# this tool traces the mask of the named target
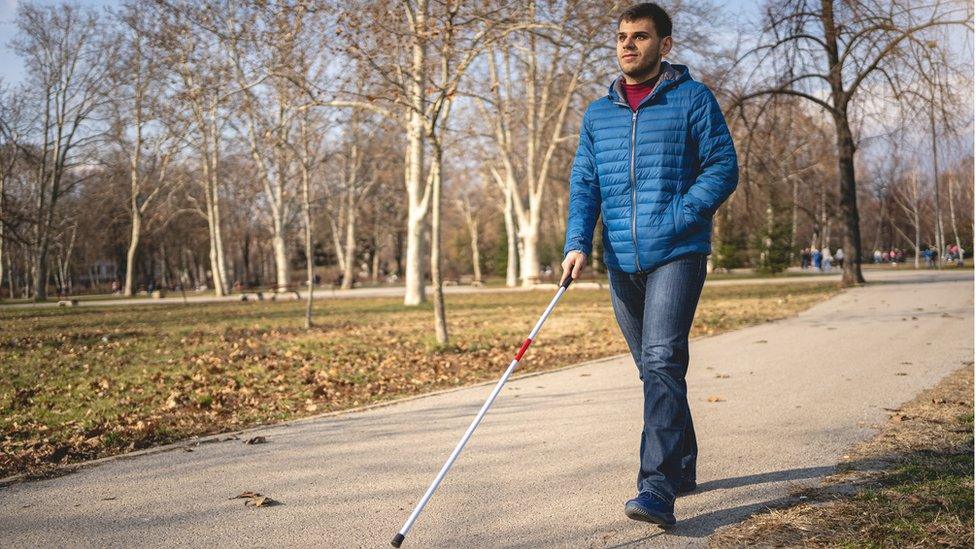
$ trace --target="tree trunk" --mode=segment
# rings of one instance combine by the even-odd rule
[[[799,190],[798,177],[794,175],[790,177],[792,184],[791,224],[789,248],[789,262],[791,266],[795,263],[796,255],[796,237],[798,229],[798,208]]]
[[[913,210],[913,221],[915,228],[914,249],[914,266],[916,269],[920,268],[920,245],[921,233],[919,213],[920,209],[920,196],[918,190],[917,173],[913,170],[912,178],[913,188],[914,207]]]
[[[530,287],[538,283],[539,279],[538,234],[538,226],[529,226],[523,228],[520,232],[520,237],[522,244],[522,257],[520,262],[522,283],[522,287]]]
[[[948,180],[948,201],[951,227],[956,245],[958,250],[962,250],[961,241],[957,227],[957,223],[955,214],[953,182],[955,178],[954,176],[950,176]],[[961,265],[961,263],[964,259],[960,252],[959,260]],[[0,238],[0,243],[2,243],[2,238]],[[0,281],[2,281],[2,276],[0,276]]]
[[[211,107],[210,113],[208,137],[210,141],[209,146],[210,153],[209,158],[210,166],[208,184],[208,196],[210,200],[208,207],[211,218],[210,226],[212,243],[211,250],[211,263],[214,274],[215,295],[222,296],[230,292],[227,283],[220,217],[219,198],[219,138],[217,124],[217,108],[215,102]]]
[[[843,266],[842,285],[849,286],[864,283],[861,267],[862,252],[858,210],[856,200],[856,184],[854,166],[855,147],[845,111],[843,116],[834,118],[837,128],[838,156],[840,175],[840,206],[842,217],[845,221],[842,239],[845,259]]]
[[[834,19],[833,0],[821,0],[821,20],[824,31],[824,41],[829,71],[828,77],[834,109],[832,115],[835,126],[837,141],[841,214],[844,224],[842,243],[845,258],[843,267],[842,284],[847,287],[865,282],[861,270],[862,255],[854,164],[855,146],[849,124],[847,103],[849,96],[843,88],[843,77],[838,50],[838,29]]]
[[[131,223],[130,242],[127,250],[126,259],[126,267],[124,291],[123,296],[132,296],[134,288],[135,266],[135,260],[141,232],[141,215],[135,204],[133,204],[133,210],[131,218]]]
[[[215,228],[214,217],[214,211],[211,199],[208,195],[208,202],[207,206],[208,214],[209,252],[209,256],[212,282],[214,287],[214,294],[219,297],[225,295],[225,291],[220,273],[220,263],[218,260],[218,252],[216,244],[217,240],[217,232]],[[207,191],[209,195],[210,190],[208,187]]]
[[[5,219],[4,187],[6,176],[6,174],[0,174],[0,290],[2,288],[5,272],[5,261],[7,258],[4,254],[4,247],[5,243],[4,238],[4,224],[2,220]],[[8,277],[12,277],[12,269],[5,273]],[[9,298],[14,298],[12,287]],[[2,295],[0,295],[0,299],[2,299]]]
[[[301,162],[302,190],[302,207],[305,229],[305,245],[307,296],[305,312],[305,329],[309,330],[312,326],[312,317],[314,294],[314,255],[312,241],[313,228],[312,226],[311,201],[308,150],[309,141],[307,120],[303,118],[301,126],[301,134],[303,145]]]
[[[344,249],[340,237],[340,225],[343,219],[343,210],[341,206],[337,214],[338,221],[330,216],[329,219],[331,232],[330,232],[338,266],[340,271],[345,272],[345,258]]]
[[[35,303],[47,300],[48,256],[48,245],[46,239],[39,245],[34,257],[34,286],[32,299]]]
[[[214,189],[214,205],[213,210],[215,218],[214,221],[214,233],[215,245],[218,272],[222,293],[219,295],[225,295],[231,292],[228,285],[225,259],[220,218],[219,198],[216,192],[217,188],[215,184]]]
[[[374,217],[372,227],[372,233],[371,237],[372,243],[372,248],[370,272],[370,279],[373,285],[378,284],[379,280],[380,239],[379,236],[378,216],[376,213],[376,209],[374,207]]]
[[[475,222],[470,225],[469,230],[471,239],[473,272],[474,276],[474,283],[478,285],[482,284],[482,274],[480,265],[479,234],[477,222]]]
[[[355,276],[355,255],[356,249],[355,232],[356,210],[352,181],[347,188],[347,194],[346,198],[347,204],[345,234],[346,240],[344,250],[344,271],[341,289],[352,289]]]
[[[939,169],[937,151],[936,132],[934,108],[931,108],[929,113],[930,121],[933,168],[934,201],[935,207],[935,216],[936,220],[935,227],[936,246],[938,250],[937,259],[937,265],[940,270],[943,266],[943,256],[945,249],[945,242],[944,229],[941,214],[941,197],[939,181]]]
[[[165,243],[161,241],[159,247],[159,255],[161,266],[161,284],[163,288],[171,288],[172,276],[171,278],[172,271]]]
[[[513,190],[509,189],[506,193],[506,201],[504,214],[507,242],[506,287],[515,287],[518,283],[517,268],[518,270],[518,251],[516,239],[516,229],[514,215],[514,207],[512,194]]]
[[[478,222],[472,212],[469,200],[466,195],[462,200],[459,200],[459,205],[464,215],[466,225],[468,229],[470,241],[472,257],[472,268],[474,280],[474,284],[479,285],[482,283],[482,277],[480,265],[479,234]]]
[[[275,261],[276,273],[276,292],[282,292],[288,291],[290,275],[287,254],[287,250],[281,218],[274,219],[274,232],[272,238],[272,243]]]
[[[6,257],[8,267],[7,271],[9,295],[10,299],[14,299],[16,295],[15,270],[14,271],[12,260],[9,254]]]
[[[434,296],[433,302],[434,314],[434,323],[436,340],[439,345],[444,346],[448,344],[448,335],[444,305],[443,286],[440,267],[440,233],[441,211],[441,166],[442,152],[439,144],[435,144],[431,166],[432,176],[432,194],[431,239],[431,273]]]
[[[412,52],[412,63],[409,71],[410,83],[409,89],[411,108],[408,122],[405,179],[408,198],[407,241],[404,305],[418,305],[426,300],[423,263],[423,236],[429,197],[429,187],[424,184],[424,165],[425,123],[422,113],[426,112],[425,88],[427,79],[426,72],[427,18],[428,6],[426,0],[418,0],[415,7]]]

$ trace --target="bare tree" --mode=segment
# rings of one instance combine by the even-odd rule
[[[152,51],[147,51],[145,38],[147,21],[136,5],[123,6],[117,17],[122,26],[115,46],[125,54],[118,56],[106,77],[113,92],[107,104],[112,137],[127,158],[129,170],[128,205],[131,223],[130,236],[126,257],[124,295],[133,296],[136,275],[135,260],[144,227],[144,218],[157,199],[175,187],[178,180],[168,176],[169,165],[182,146],[186,127],[177,121],[167,119],[168,100],[163,85],[161,69]]]
[[[917,170],[912,169],[910,178],[902,178],[901,185],[896,186],[893,190],[893,199],[909,219],[915,237],[909,237],[897,224],[893,225],[896,230],[914,250],[914,268],[920,268],[921,240],[921,196],[919,190]]]
[[[803,98],[821,107],[830,115],[835,127],[840,189],[840,207],[844,222],[843,245],[845,255],[843,283],[849,285],[865,282],[860,268],[862,255],[854,161],[856,146],[851,120],[851,113],[861,92],[874,85],[878,90],[886,86],[898,98],[906,90],[897,74],[914,71],[927,71],[929,67],[904,63],[904,56],[910,43],[924,40],[927,31],[957,24],[972,29],[972,10],[968,3],[938,0],[923,4],[902,0],[883,2],[871,0],[789,0],[767,4],[760,44],[745,54],[739,62],[756,59],[754,76],[759,75],[772,83],[738,96],[738,103],[769,94],[784,94]],[[770,57],[784,57],[789,62],[790,70],[770,75],[762,74]],[[813,87],[811,82],[825,85],[830,94],[825,98],[821,88]]]
[[[181,3],[173,6],[166,0],[149,0],[140,6],[157,22],[150,37],[161,62],[172,70],[174,77],[171,83],[175,99],[185,110],[194,145],[199,155],[201,174],[198,182],[205,201],[203,206],[197,206],[198,213],[207,221],[210,240],[210,261],[215,295],[225,295],[229,292],[221,215],[221,155],[224,140],[223,131],[229,101],[236,95],[263,82],[267,75],[261,75],[254,80],[243,84],[235,83],[233,68],[220,37],[223,14],[215,1],[192,4]]]
[[[582,75],[593,62],[596,53],[606,46],[602,39],[616,5],[607,10],[588,11],[586,3],[575,1],[552,6],[554,12],[540,11],[535,0],[526,0],[524,8],[524,30],[510,34],[509,39],[488,51],[488,90],[484,96],[476,89],[483,118],[490,123],[500,165],[491,167],[494,179],[504,187],[505,201],[512,200],[512,210],[517,220],[521,254],[520,260],[522,285],[531,286],[539,282],[539,247],[541,219],[549,175],[557,147],[574,137],[568,131],[570,108],[580,88]],[[549,29],[560,29],[558,36]],[[587,12],[588,17],[581,17],[581,11]]]
[[[23,103],[11,89],[0,84],[0,287],[7,274],[10,297],[14,297],[14,276],[11,270],[4,268],[12,261],[5,253],[6,238],[8,227],[13,224],[12,213],[9,208],[7,198],[12,189],[8,185],[8,181],[12,181],[16,175],[17,161],[23,157],[19,149],[21,126],[23,122]]]
[[[294,82],[307,82],[311,79],[308,48],[315,48],[317,38],[306,31],[309,17],[309,6],[302,1],[292,6],[280,6],[275,9],[246,5],[228,7],[221,24],[226,31],[218,33],[233,58],[236,82],[242,92],[241,108],[246,128],[245,137],[265,195],[266,209],[271,229],[278,291],[285,291],[289,286],[289,261],[287,247],[288,222],[297,201],[298,189],[292,143],[295,139],[294,134],[298,129],[296,121],[309,106],[304,92]],[[272,75],[260,85],[251,84],[262,79],[267,75]]]
[[[343,153],[336,158],[339,174],[333,181],[335,188],[331,196],[334,206],[334,215],[329,217],[335,247],[340,267],[343,272],[341,289],[349,289],[353,287],[355,275],[357,241],[356,237],[357,215],[364,198],[369,196],[378,181],[383,162],[379,149],[366,138],[363,115],[357,112],[352,115],[347,123],[348,132],[343,144]],[[344,241],[339,236],[344,235]]]
[[[304,226],[304,239],[306,263],[306,282],[308,290],[305,313],[305,330],[312,328],[312,314],[315,284],[314,277],[315,257],[313,249],[313,226],[311,180],[311,174],[317,161],[310,125],[310,110],[305,110],[302,114],[300,125],[300,134],[299,165],[301,177],[302,211]]]
[[[470,194],[466,192],[456,200],[456,206],[463,216],[469,233],[472,257],[473,281],[474,285],[481,285],[483,281],[481,272],[479,242],[479,222],[477,210],[472,208]]]
[[[93,12],[72,5],[49,6],[21,3],[18,7],[16,19],[19,34],[12,42],[13,48],[24,61],[28,74],[28,84],[22,93],[29,95],[37,114],[35,134],[41,141],[29,149],[36,169],[35,178],[36,189],[32,223],[33,297],[36,302],[46,299],[50,248],[54,234],[58,201],[80,180],[71,173],[82,160],[79,153],[91,139],[90,120],[103,97],[101,84],[107,67],[107,50],[99,43],[97,19]]]

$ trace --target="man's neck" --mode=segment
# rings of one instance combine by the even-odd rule
[[[637,75],[636,77],[632,77],[626,74],[623,75],[626,84],[633,85],[644,82],[658,76],[661,70],[661,62],[659,61],[649,72],[642,75]]]

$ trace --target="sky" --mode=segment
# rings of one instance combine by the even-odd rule
[[[18,0],[0,0],[0,81],[7,85],[16,84],[23,80],[25,76],[23,67],[19,57],[7,46],[17,31],[13,21]],[[746,27],[749,22],[758,20],[761,5],[764,0],[715,0],[719,5],[724,7],[725,14],[736,19],[730,25],[734,28]],[[951,44],[955,47],[957,56],[969,58],[972,64],[972,42],[966,39],[965,33],[959,33],[960,40],[949,39]],[[111,7],[117,5],[117,1],[107,0],[73,0],[78,4],[91,7],[100,8]],[[729,39],[736,39],[733,35]]]
[[[0,0],[0,79],[6,84],[12,84],[20,82],[24,77],[24,71],[20,58],[7,46],[16,33],[16,27],[13,22],[16,11],[18,0]],[[720,4],[725,4],[729,9],[729,13],[751,16],[758,15],[760,0],[719,0]],[[96,7],[112,7],[118,3],[110,0],[74,0],[78,5]]]
[[[0,79],[6,84],[12,84],[20,82],[24,77],[24,71],[20,58],[7,46],[16,33],[16,27],[13,21],[16,11],[18,0],[0,0]],[[77,2],[79,5],[96,7],[107,6],[114,6],[116,2],[100,0],[82,0]]]

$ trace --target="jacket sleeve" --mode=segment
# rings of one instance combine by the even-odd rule
[[[592,132],[589,125],[589,115],[585,112],[581,126],[578,146],[570,176],[569,201],[565,243],[563,253],[564,257],[569,252],[575,250],[581,251],[587,255],[591,256],[593,234],[600,209],[601,197],[599,182],[597,174]]]
[[[685,225],[679,228],[679,232],[708,223],[715,212],[737,187],[738,179],[738,167],[736,153],[731,136],[720,107],[712,92],[707,88],[703,88],[693,102],[690,120],[692,137],[698,145],[699,172],[694,183],[680,198],[681,209],[678,218]]]

